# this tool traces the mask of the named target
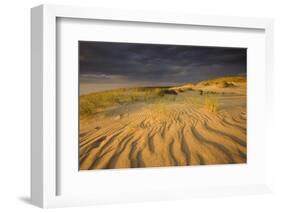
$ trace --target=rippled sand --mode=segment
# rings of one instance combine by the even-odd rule
[[[80,170],[127,168],[157,167],[172,166],[202,165],[221,164],[246,163],[247,157],[246,153],[247,149],[246,136],[247,131],[246,126],[246,96],[238,93],[220,94],[208,95],[216,97],[219,103],[219,106],[216,112],[211,112],[202,105],[194,103],[194,98],[203,99],[197,92],[184,92],[166,101],[147,103],[138,103],[128,104],[108,109],[90,118],[84,118],[80,120]]]

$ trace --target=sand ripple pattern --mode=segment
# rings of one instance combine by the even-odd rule
[[[215,113],[208,112],[207,110],[190,105],[176,103],[171,105],[152,104],[137,111],[121,113],[117,115],[99,119],[92,119],[84,120],[80,122],[81,129],[80,134],[80,170],[127,168],[160,167],[173,166],[202,165],[223,164],[246,163],[247,159],[246,128],[246,116],[245,107],[237,107],[227,111],[222,110]]]

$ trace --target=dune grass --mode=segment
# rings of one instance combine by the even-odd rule
[[[230,76],[228,77],[222,77],[214,79],[202,81],[197,83],[197,85],[201,85],[208,86],[214,84],[218,84],[233,83],[233,82],[236,83],[246,82],[246,80],[247,80],[245,76]]]
[[[132,103],[140,101],[146,102],[157,98],[162,97],[168,92],[169,94],[168,87],[140,87],[136,88],[131,88],[119,89],[108,91],[98,92],[80,96],[80,116],[88,116],[104,110],[105,108],[112,107],[129,103]]]
[[[187,105],[189,103],[193,106],[197,107],[198,108],[203,108],[207,110],[208,112],[212,112],[216,113],[219,109],[220,104],[219,101],[219,100],[216,94],[203,94],[201,95],[194,95],[188,98],[186,101]]]
[[[210,92],[201,90],[201,89],[198,90],[194,87],[197,85],[205,85],[203,86],[215,85],[219,88],[234,87],[233,83],[242,82],[246,82],[246,76],[235,76],[233,77],[225,77],[209,80],[202,81],[195,84],[187,84],[181,87],[147,87],[125,88],[118,89],[107,91],[97,92],[85,95],[80,95],[80,116],[89,116],[99,112],[101,112],[108,108],[130,103],[141,102],[149,102],[149,103],[162,101],[166,102],[168,101],[172,102],[179,101],[182,99],[178,98],[178,94],[199,91],[196,95],[191,95],[188,102],[197,107],[202,107],[206,109],[210,112],[217,112],[219,108],[219,102],[215,95],[212,95],[216,92]]]
[[[210,112],[217,112],[219,108],[219,102],[216,96],[212,94],[201,94],[190,91],[190,95],[187,99],[181,100],[181,97],[177,98],[177,93],[172,92],[166,87],[141,87],[137,88],[119,89],[108,91],[98,92],[80,96],[80,117],[90,116],[109,108],[138,102],[153,103],[156,105],[154,107],[157,112],[165,114],[167,110],[166,105],[170,103],[181,102],[192,105],[199,108],[204,108]]]
[[[217,112],[219,108],[219,103],[218,98],[217,98],[214,96],[209,96],[209,95],[205,97],[204,102],[204,107],[207,111],[212,112]]]

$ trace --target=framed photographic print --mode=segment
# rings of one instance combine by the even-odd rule
[[[32,132],[31,193],[32,203],[41,207],[85,205],[104,203],[131,202],[185,198],[186,197],[262,193],[270,191],[270,174],[267,147],[270,143],[272,97],[270,93],[272,87],[273,69],[273,37],[273,20],[266,19],[206,16],[198,16],[183,14],[165,14],[146,11],[128,11],[105,9],[44,5],[32,9]]]

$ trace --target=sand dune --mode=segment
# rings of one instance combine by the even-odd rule
[[[176,87],[170,88],[172,90],[180,91],[190,90],[194,90],[196,91],[201,90],[207,92],[224,93],[228,93],[246,95],[246,77],[242,76],[234,77],[224,77],[211,80],[202,81],[195,84],[188,84]]]
[[[143,102],[127,103],[107,109],[92,116],[85,116],[80,118],[80,170],[87,170],[98,169],[131,168],[173,166],[224,164],[245,163],[247,159],[247,150],[246,137],[247,129],[246,124],[247,120],[246,115],[246,88],[245,83],[236,82],[235,86],[226,88],[212,85],[197,85],[197,89],[203,89],[205,91],[210,91],[221,92],[218,94],[199,94],[198,91],[182,91],[177,95],[165,95],[166,99],[161,99],[148,102]],[[211,111],[205,101],[211,99],[216,99],[216,109]]]

